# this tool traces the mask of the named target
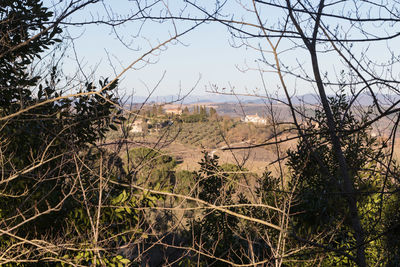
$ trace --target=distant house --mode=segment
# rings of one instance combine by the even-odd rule
[[[168,114],[174,114],[178,115],[182,114],[182,109],[178,108],[179,109],[173,108],[171,109],[165,109],[165,113]]]
[[[142,133],[143,131],[143,121],[141,120],[135,120],[134,122],[130,124],[130,132],[133,133]]]
[[[261,124],[267,124],[268,122],[269,121],[265,118],[261,118],[263,117],[258,116],[258,114],[255,115],[247,115],[241,120],[247,123],[248,123],[252,122],[250,123]]]

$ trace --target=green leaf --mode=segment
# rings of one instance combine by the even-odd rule
[[[131,261],[129,259],[123,258],[125,259],[121,259],[120,262],[123,264],[128,265]]]
[[[117,131],[118,130],[116,126],[112,124],[110,124],[109,127],[113,130]]]

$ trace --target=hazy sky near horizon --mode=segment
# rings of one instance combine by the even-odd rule
[[[140,62],[122,76],[121,87],[126,94],[145,96],[158,84],[153,95],[174,95],[187,93],[197,84],[192,94],[197,95],[204,95],[214,84],[219,88],[226,88],[227,93],[233,88],[236,93],[258,93],[264,95],[266,89],[269,94],[284,94],[279,88],[278,76],[274,73],[264,72],[264,84],[258,69],[271,70],[264,63],[260,52],[244,46],[238,48],[232,46],[233,42],[240,44],[240,39],[233,39],[226,26],[219,23],[214,23],[203,24],[179,38],[179,42],[174,41],[164,46],[153,54],[145,58],[149,63]],[[174,26],[181,32],[191,27],[194,23],[178,20],[173,25],[171,20],[160,23],[148,20],[143,23],[139,21],[124,24],[114,29],[122,40],[129,44],[129,49],[119,40],[111,28],[104,25],[88,25],[80,27],[68,27],[68,33],[75,38],[74,46],[70,45],[64,65],[67,71],[71,74],[77,70],[76,60],[78,59],[84,72],[87,74],[93,71],[96,79],[103,77],[113,77],[154,46],[167,40],[174,31]],[[305,75],[311,74],[309,57],[305,52],[299,53],[299,49],[291,50],[286,48],[297,45],[285,40],[280,47],[279,52],[286,51],[280,55],[284,63],[291,69]],[[335,54],[330,51],[323,51],[320,55],[321,69],[323,74],[327,73],[336,79],[345,67]],[[137,10],[132,1],[124,0],[104,0],[107,10],[122,15],[126,15]],[[301,80],[287,75],[285,77],[291,94],[298,95],[316,92],[312,84],[308,84]],[[236,19],[242,19],[249,22],[255,22],[255,15],[249,12],[244,12],[241,6],[235,1],[229,1],[223,12],[236,15]],[[386,55],[391,56],[390,46],[384,42],[368,45],[368,55],[372,61],[374,57],[383,62]],[[72,21],[89,20],[93,17],[106,15],[103,5],[94,5],[74,15]],[[261,11],[264,19],[272,21],[284,14],[268,8]],[[179,13],[183,2],[176,0],[172,1],[164,0],[165,5],[175,14]],[[258,39],[251,43],[269,51],[268,44],[265,39]],[[196,14],[194,10],[189,8],[185,12],[197,17],[201,17],[205,14]],[[361,55],[362,49],[358,49],[355,44],[355,55]],[[372,31],[388,30],[377,25]],[[159,15],[156,8],[153,14]],[[240,71],[248,68],[252,69],[247,71]],[[265,55],[270,56],[267,51]]]

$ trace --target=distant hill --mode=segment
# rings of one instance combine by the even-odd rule
[[[315,94],[304,94],[306,95],[296,96],[292,98],[292,102],[297,105],[302,103],[307,104],[315,105],[320,103],[319,96]],[[376,98],[382,106],[383,105],[389,105],[394,102],[400,100],[400,96],[395,95],[391,95],[378,93],[377,95],[376,93]],[[374,104],[374,101],[372,97],[369,93],[363,93],[357,96],[357,100],[355,101],[355,105],[364,106],[369,106]],[[331,95],[327,97],[332,97],[332,95]],[[354,97],[350,97],[350,99],[352,98]],[[280,98],[283,99],[285,98]]]
[[[177,95],[151,96],[147,101],[147,103],[169,103],[174,102],[186,104],[201,103],[235,103],[239,102],[248,103],[263,103],[263,100],[258,97],[236,96],[231,95],[209,94],[204,95],[191,95],[187,96],[183,99]],[[134,96],[132,99],[132,103],[143,103],[148,98],[144,96]]]
[[[147,104],[156,103],[176,103],[180,104],[209,103],[236,103],[240,102],[246,104],[252,104],[277,103],[277,101],[273,101],[269,102],[268,99],[252,96],[239,96],[229,95],[213,94],[209,93],[204,95],[191,95],[187,96],[183,99],[179,96],[175,95],[155,96],[148,98],[144,96],[134,96],[131,101],[131,103],[142,103],[147,100]],[[303,104],[315,105],[320,103],[318,94],[303,94],[305,95],[295,96],[292,99],[292,103],[296,105]],[[377,94],[376,97],[381,104],[387,105],[392,102],[400,100],[400,96],[381,94]],[[369,93],[362,93],[357,98],[356,105],[366,106],[373,105],[373,100]],[[282,96],[278,98],[284,102],[286,102],[286,98]]]

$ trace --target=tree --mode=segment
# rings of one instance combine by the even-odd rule
[[[231,7],[224,10],[225,3],[215,2],[219,13],[212,15],[212,10],[193,1],[188,1],[190,6],[201,12],[212,17],[210,21],[215,21],[227,26],[232,35],[235,45],[255,49],[260,52],[261,58],[255,68],[260,72],[264,83],[265,95],[253,94],[262,98],[276,100],[287,105],[292,116],[292,123],[301,141],[314,156],[321,171],[328,169],[322,160],[318,160],[318,150],[308,135],[316,132],[308,133],[302,127],[310,118],[305,111],[307,107],[295,105],[292,95],[298,88],[294,87],[297,81],[303,87],[314,88],[326,122],[327,140],[332,149],[332,158],[336,168],[333,183],[339,183],[339,193],[345,200],[345,210],[355,242],[350,248],[341,247],[340,251],[355,251],[351,261],[359,266],[366,266],[368,261],[366,254],[367,248],[376,235],[385,235],[385,231],[369,231],[365,219],[366,214],[357,209],[361,202],[360,194],[369,194],[367,188],[359,189],[352,175],[352,163],[346,154],[346,150],[342,145],[348,137],[362,134],[363,129],[385,119],[394,122],[385,138],[392,141],[392,147],[385,151],[386,141],[380,149],[386,153],[382,163],[385,178],[397,168],[393,159],[393,152],[398,122],[397,117],[399,109],[398,92],[399,82],[392,70],[399,65],[398,55],[392,51],[399,34],[391,28],[399,23],[396,1],[358,1],[354,2],[342,1],[263,1],[254,0],[250,1],[239,1],[238,8],[242,7],[243,13]],[[328,94],[341,93],[343,89],[349,97],[348,104],[340,119],[335,118],[334,105],[328,101]],[[364,119],[359,126],[351,130],[342,131],[343,121],[350,110],[359,112]],[[266,81],[276,80],[279,85],[280,93],[285,95],[285,101],[271,97]],[[378,190],[382,199],[387,194],[388,186],[388,177]],[[367,112],[360,102],[362,98],[369,98],[371,111]],[[314,247],[329,250],[329,244],[318,244]],[[381,60],[375,57],[374,52],[382,55],[385,51],[387,56]],[[375,25],[379,22],[384,31],[376,30]],[[255,145],[275,145],[280,143],[269,142]],[[226,93],[215,86],[215,93]],[[313,244],[306,237],[303,244]],[[382,218],[377,224],[385,224]],[[373,180],[379,176],[375,175],[369,178]],[[244,69],[251,70],[253,66],[249,66]],[[385,47],[380,45],[386,41]]]
[[[348,264],[351,260],[355,260],[355,253],[350,249],[356,245],[351,226],[351,222],[348,215],[348,205],[340,193],[344,182],[343,182],[332,146],[328,145],[329,136],[326,116],[322,109],[318,109],[315,114],[318,130],[314,125],[304,130],[310,137],[299,142],[296,150],[290,151],[288,164],[291,169],[295,183],[291,182],[289,187],[295,189],[299,203],[293,208],[292,213],[299,213],[293,219],[294,234],[298,237],[311,236],[320,244],[329,243],[331,253],[325,252],[319,256],[310,251],[310,255],[306,255],[301,258],[311,260],[317,259],[322,265],[337,265]],[[391,231],[385,227],[387,217],[393,216],[388,208],[395,203],[395,195],[380,196],[379,191],[385,182],[381,173],[385,173],[385,167],[381,164],[384,159],[384,153],[378,149],[379,145],[376,138],[370,136],[370,129],[366,128],[354,134],[341,136],[341,145],[357,195],[356,195],[358,211],[362,219],[362,223],[372,242],[365,244],[368,253],[366,259],[367,265],[384,264],[389,264],[390,258],[385,251],[385,236],[392,236]],[[340,121],[342,131],[350,132],[359,128],[366,116],[359,121],[348,107],[348,102],[345,95],[339,95],[337,98],[329,98],[335,120],[338,125]],[[394,172],[389,174],[386,186],[393,189],[397,187],[393,182],[397,174]],[[313,151],[310,152],[308,143],[313,143]]]
[[[50,75],[42,84],[41,77],[32,75],[28,69],[35,59],[39,59],[45,50],[62,40],[56,38],[62,32],[57,22],[48,27],[53,15],[40,1],[5,1],[0,5],[1,27],[2,36],[0,64],[2,70],[0,114],[1,119],[1,168],[3,175],[0,183],[1,189],[1,252],[8,251],[8,247],[13,247],[2,260],[2,264],[27,260],[33,262],[46,258],[50,261],[62,261],[62,257],[71,254],[62,248],[68,241],[65,237],[72,233],[70,240],[81,240],[75,243],[80,250],[80,243],[93,237],[71,229],[72,225],[84,232],[89,220],[86,214],[76,215],[82,205],[81,199],[84,198],[90,202],[99,197],[96,193],[92,196],[84,193],[100,181],[93,174],[98,167],[98,162],[104,160],[104,151],[99,157],[90,155],[91,151],[87,149],[103,138],[109,129],[122,122],[121,112],[112,104],[118,102],[113,93],[118,81],[110,82],[106,79],[98,83],[102,89],[99,93],[94,94],[96,87],[93,83],[86,83],[84,89],[77,92],[78,98],[65,97],[57,89],[59,75],[55,65],[52,69]],[[109,192],[109,200],[120,192]],[[93,211],[87,207],[89,214]]]
[[[132,179],[135,179],[138,185],[145,185],[145,187],[158,188],[166,188],[171,186],[175,181],[174,173],[173,170],[176,165],[176,161],[173,157],[161,153],[149,148],[138,147],[129,151],[129,153],[125,159],[126,163],[127,175],[132,177]]]
[[[141,253],[133,248],[135,244],[144,242],[149,227],[141,210],[153,206],[159,198],[135,186],[125,172],[122,160],[119,156],[123,142],[119,140],[114,154],[105,148],[104,140],[110,130],[118,130],[117,125],[124,124],[123,106],[116,94],[119,77],[138,62],[179,36],[178,32],[165,41],[153,47],[124,69],[112,79],[102,79],[97,83],[78,66],[85,79],[75,87],[73,83],[79,79],[78,75],[64,83],[67,77],[63,75],[56,48],[64,46],[62,32],[66,25],[106,24],[112,27],[137,19],[139,15],[124,19],[116,18],[116,13],[109,13],[109,18],[98,20],[94,18],[79,22],[70,20],[73,14],[100,2],[96,0],[66,1],[53,5],[50,10],[43,2],[32,0],[9,0],[0,2],[0,141],[0,255],[0,264],[13,266],[17,264],[48,265],[60,264],[83,265],[118,265],[141,261]],[[137,2],[139,10],[146,10],[147,6]],[[42,64],[43,69],[34,68]]]
[[[184,251],[179,256],[187,261],[198,255],[196,263],[212,263],[283,266],[301,263],[326,265],[343,264],[363,266],[384,262],[388,265],[399,265],[399,193],[398,168],[394,155],[397,127],[400,120],[398,94],[399,81],[394,73],[400,58],[392,49],[398,36],[395,26],[399,23],[396,1],[279,1],[241,0],[237,8],[228,5],[231,1],[216,1],[214,6],[188,0],[177,16],[165,7],[165,1],[134,1],[137,11],[124,19],[106,8],[109,17],[78,22],[69,19],[73,13],[100,1],[64,1],[53,8],[64,7],[53,13],[40,2],[32,0],[13,0],[0,3],[0,70],[0,166],[1,170],[0,191],[0,264],[48,264],[59,263],[81,265],[134,264],[145,260],[145,255],[155,244]],[[265,95],[253,94],[263,99],[271,124],[271,134],[258,143],[236,147],[230,145],[221,130],[221,137],[227,144],[224,150],[247,149],[260,146],[271,146],[275,152],[274,173],[266,172],[255,185],[254,177],[245,170],[241,161],[225,170],[215,158],[206,156],[201,164],[202,168],[181,194],[174,191],[175,161],[160,150],[165,143],[162,136],[151,148],[132,150],[132,143],[121,116],[126,115],[132,121],[142,114],[124,109],[114,91],[118,85],[118,78],[138,62],[151,62],[145,58],[205,22],[220,23],[228,27],[235,44],[256,50],[262,55],[255,68],[260,72],[265,91]],[[126,67],[112,79],[103,79],[97,84],[89,75],[79,84],[78,89],[67,94],[59,89],[62,72],[56,60],[40,75],[32,69],[45,53],[63,41],[60,37],[63,28],[72,25],[105,24],[111,26],[121,43],[116,27],[128,21],[142,20],[172,21],[173,30],[170,38],[156,45]],[[165,241],[180,225],[171,219],[175,210],[202,210],[190,229],[190,240],[183,245]],[[292,96],[297,89],[296,85],[315,89],[320,106],[311,108],[305,103],[296,105]],[[392,129],[379,138],[371,138],[368,128],[383,120],[391,122]],[[193,114],[182,116],[183,121],[192,122],[205,121],[207,113],[205,107],[195,106]],[[273,101],[286,104],[292,117],[289,123],[280,121]],[[272,98],[267,82],[278,81],[280,91],[287,99]],[[154,226],[151,215],[162,209],[167,222],[161,228]],[[104,139],[110,129],[120,130],[121,139],[106,144]],[[298,140],[297,148],[286,154],[279,145],[289,140]],[[388,57],[379,61],[372,52],[376,46],[380,56],[386,48]],[[179,20],[191,21],[185,25],[181,33],[177,26]],[[366,97],[370,102],[368,109],[359,102]],[[234,122],[225,120],[223,128],[230,129]],[[153,115],[159,113],[161,106],[154,106]],[[383,31],[376,31],[375,24],[379,22]],[[215,93],[225,93],[214,86]],[[337,95],[330,100],[328,94]]]
[[[277,246],[284,239],[280,236],[285,232],[278,226],[286,223],[282,216],[288,216],[279,209],[268,205],[275,200],[275,204],[281,201],[288,203],[285,199],[290,194],[279,194],[275,192],[278,180],[266,172],[258,179],[254,197],[249,195],[240,184],[243,177],[240,171],[247,171],[234,164],[227,164],[219,165],[218,156],[210,156],[206,151],[200,163],[200,169],[196,174],[195,181],[197,185],[195,194],[198,199],[224,209],[220,210],[205,209],[201,214],[193,218],[190,227],[188,243],[193,244],[191,248],[193,252],[191,257],[187,258],[182,261],[191,266],[196,264],[201,266],[215,264],[222,266],[229,266],[243,264],[248,265],[271,264],[280,265],[283,260],[275,256],[282,252],[277,251]],[[260,225],[259,221],[269,218],[267,225]],[[257,175],[247,173],[247,178]],[[286,248],[280,248],[283,252]]]
[[[215,119],[216,119],[217,115],[217,112],[215,108],[211,107],[210,106],[209,113],[210,118]]]

